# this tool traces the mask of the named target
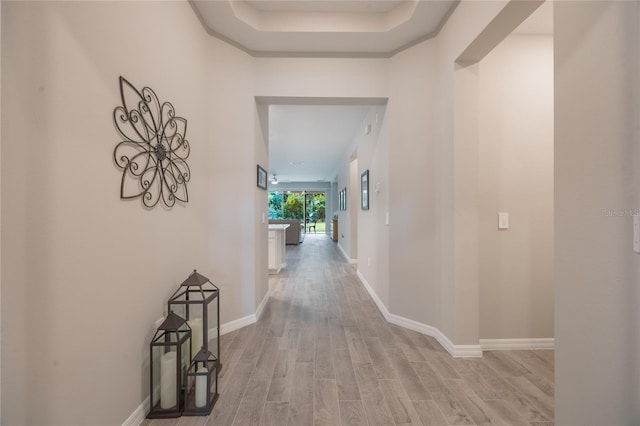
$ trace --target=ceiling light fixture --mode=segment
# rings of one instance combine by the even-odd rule
[[[270,183],[274,185],[278,184],[278,182],[277,178],[275,174],[273,174],[272,179],[271,178]]]

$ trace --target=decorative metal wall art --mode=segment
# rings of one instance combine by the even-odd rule
[[[190,153],[190,145],[186,139],[187,119],[175,116],[175,107],[169,102],[160,103],[154,91],[148,86],[139,91],[121,75],[119,81],[122,104],[114,109],[113,118],[116,129],[122,140],[114,148],[114,159],[116,164],[122,171],[120,197],[124,199],[142,198],[144,207],[153,208],[161,199],[167,207],[172,207],[176,201],[188,202],[187,183],[190,179],[190,170],[186,160]]]

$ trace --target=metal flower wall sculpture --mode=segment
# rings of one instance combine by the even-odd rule
[[[122,171],[121,189],[120,193],[121,199],[132,199],[141,197],[144,206],[150,208],[156,206],[161,199],[167,207],[172,207],[176,201],[188,202],[187,183],[190,179],[190,170],[186,162],[190,152],[189,143],[186,139],[187,122],[184,118],[176,117],[173,105],[167,101],[161,104],[153,90],[146,86],[140,92],[121,76],[119,80],[122,105],[114,109],[113,118],[116,129],[122,140],[114,149],[114,161]]]

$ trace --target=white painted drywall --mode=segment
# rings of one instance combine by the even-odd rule
[[[553,295],[554,291],[553,266],[553,36],[513,35],[504,40],[479,63],[478,88],[478,211],[480,339],[553,338]],[[510,214],[510,227],[506,230],[498,230],[497,215],[501,210]]]
[[[256,96],[269,97],[340,98],[378,97],[383,98],[387,97],[388,91],[387,59],[359,59],[347,58],[343,59],[335,58],[331,59],[323,58],[255,58],[256,71],[255,92]]]
[[[268,276],[264,273],[268,268],[268,192],[261,189],[253,190],[255,196],[253,213],[255,245],[254,243],[255,275],[255,298],[253,312],[255,312],[268,294],[269,290],[269,285]],[[255,119],[254,140],[254,157],[253,162],[256,164],[265,164],[268,171],[268,136],[269,132],[268,113],[268,106],[263,104],[257,104],[255,108],[254,121]]]
[[[461,2],[437,38],[421,43],[391,58],[389,66],[390,94],[386,117],[389,127],[389,144],[390,214],[393,219],[390,231],[390,293],[389,310],[394,314],[438,328],[455,344],[478,344],[477,285],[470,289],[458,286],[454,263],[456,246],[454,230],[455,216],[465,210],[454,203],[455,164],[454,139],[455,60],[501,10],[507,2],[491,2]]]
[[[384,304],[388,307],[389,299],[389,226],[385,225],[385,214],[389,211],[388,160],[389,141],[384,106],[371,107],[361,125],[360,130],[353,141],[357,145],[358,163],[355,206],[358,217],[357,227],[358,263],[357,269],[359,273]],[[365,170],[369,170],[369,210],[363,211],[360,206],[360,176]],[[366,134],[367,125],[372,129]],[[375,191],[377,184],[379,192]]]
[[[195,267],[221,287],[221,315],[223,323],[255,313],[257,295],[265,292],[266,266],[262,283],[255,256],[260,253],[263,235],[254,215],[262,192],[255,186],[255,162],[264,159],[264,153],[253,154],[257,146],[252,58],[206,35],[187,2],[2,2],[2,322],[2,423],[9,425],[83,424],[120,425],[148,395],[148,345],[169,296]],[[188,119],[187,139],[191,141],[189,203],[166,211],[160,206],[147,212],[138,201],[119,200],[120,173],[111,159],[118,137],[112,122],[113,109],[120,103],[118,81],[121,74],[138,87],[151,86],[162,100],[172,101],[178,115]]]
[[[350,259],[358,260],[358,218],[360,210],[359,193],[360,184],[358,163],[359,164],[358,158],[355,158],[349,162],[349,184],[347,197],[348,199],[347,203],[349,214],[349,249],[348,253]]]
[[[435,41],[431,40],[409,49],[393,57],[390,62],[390,96],[385,118],[388,124],[389,140],[388,156],[389,180],[389,209],[392,220],[389,233],[389,274],[391,278],[388,310],[397,315],[437,327],[440,323],[439,293],[441,284],[436,278],[438,265],[442,254],[438,247],[437,233],[439,209],[436,199],[439,189],[438,158],[433,154],[439,142],[432,136],[437,125],[434,119],[437,79],[437,53]]]
[[[0,97],[1,99],[2,63],[2,33],[1,29],[2,15],[2,5],[0,2]],[[0,330],[2,329],[1,322],[2,317],[1,312],[2,300],[1,296],[2,290],[2,246],[0,243]],[[1,171],[2,133],[2,103],[0,100],[0,187],[1,189],[2,175]],[[0,384],[2,383],[2,335],[0,332]],[[0,386],[0,424],[2,417],[2,387]],[[0,197],[0,241],[2,240],[1,215],[2,207],[1,209],[2,200]]]
[[[337,183],[338,193],[346,189],[346,209],[338,211],[338,245],[343,255],[350,261],[356,261],[357,259],[351,257],[351,216],[354,212],[351,198],[351,194],[353,190],[351,186],[351,156],[352,152],[348,149],[345,159],[340,166],[338,174]]]
[[[638,183],[640,163],[638,118],[639,114],[640,36],[640,2],[554,2],[555,140],[555,324],[556,339],[555,424],[562,425],[603,424],[628,425],[640,423],[638,392],[640,388],[640,366],[639,305],[640,259],[632,247],[632,214],[639,209]]]

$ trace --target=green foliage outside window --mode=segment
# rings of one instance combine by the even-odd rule
[[[268,199],[269,219],[283,219],[283,208],[282,210],[283,195],[282,193],[274,192],[269,192]]]
[[[321,222],[325,220],[325,194],[321,193],[317,193],[313,194],[308,194],[308,215],[311,222]]]
[[[303,219],[304,215],[303,206],[304,195],[300,193],[291,193],[289,194],[285,194],[285,200],[283,205],[284,215],[284,219]]]
[[[269,219],[294,219],[303,220],[305,216],[304,212],[305,194],[301,192],[269,192],[268,199]],[[306,195],[307,211],[306,217],[312,222],[324,222],[325,218],[325,206],[326,198],[324,193],[310,193]]]

